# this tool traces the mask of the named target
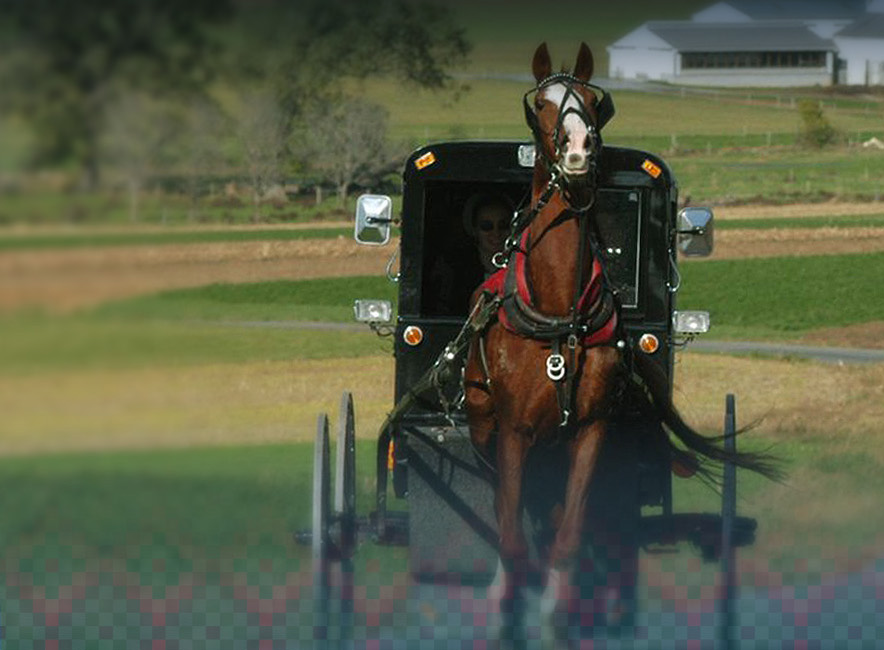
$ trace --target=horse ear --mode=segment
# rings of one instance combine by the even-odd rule
[[[551,61],[546,42],[542,42],[535,52],[532,65],[532,69],[535,79],[538,83],[550,76],[552,71]]]
[[[584,41],[580,46],[574,71],[574,76],[586,83],[591,78],[594,70],[594,59],[590,49]]]

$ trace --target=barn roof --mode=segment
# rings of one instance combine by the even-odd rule
[[[790,19],[795,20],[818,20],[822,19],[837,20],[853,19],[865,12],[865,0],[725,0],[727,4],[750,17],[756,20]]]
[[[760,51],[833,51],[837,49],[831,40],[821,38],[802,23],[777,21],[742,23],[704,23],[688,21],[653,21],[646,24],[649,30],[677,50],[681,52],[737,52]]]
[[[877,38],[879,39],[884,38],[884,14],[872,14],[870,13],[841,30],[836,35],[836,37]]]

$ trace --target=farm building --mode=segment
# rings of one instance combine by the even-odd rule
[[[688,85],[727,86],[793,86],[830,85],[834,83],[884,84],[884,0],[783,0],[776,2],[753,0],[724,0],[695,13],[689,21],[649,21],[609,46],[610,66],[609,75],[615,78],[656,80]]]
[[[839,32],[836,37],[843,72],[840,80],[847,84],[866,85],[884,85],[884,12],[879,13],[870,13]]]

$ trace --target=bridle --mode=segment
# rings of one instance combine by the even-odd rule
[[[561,160],[560,137],[565,118],[573,113],[583,122],[593,142],[588,155],[588,177],[592,188],[596,188],[598,171],[598,158],[602,148],[601,129],[608,123],[615,113],[614,103],[610,93],[598,86],[564,72],[554,74],[542,80],[523,95],[523,105],[526,121],[534,136],[536,157],[543,163],[549,174],[549,179],[544,190],[530,209],[515,212],[511,225],[511,234],[505,243],[504,250],[494,256],[493,263],[501,269],[506,266],[512,252],[518,249],[520,235],[545,206],[555,192],[560,192],[573,212],[579,215],[586,213],[593,206],[595,195],[593,190],[591,199],[586,205],[575,205],[573,193],[569,189]],[[571,106],[561,110],[557,118],[552,137],[555,149],[551,159],[544,146],[544,132],[528,98],[556,83],[563,83],[566,89],[561,105],[566,106],[570,97],[575,97],[577,106]],[[576,85],[592,90],[598,98],[595,106],[596,120],[593,121],[580,94],[575,89]]]
[[[562,181],[567,176],[562,165],[562,131],[565,119],[570,115],[574,115],[583,123],[592,142],[588,155],[589,168],[587,174],[590,182],[594,187],[598,169],[598,156],[602,148],[601,130],[613,116],[615,111],[613,101],[609,93],[600,87],[578,78],[571,74],[563,72],[551,75],[541,81],[533,88],[523,95],[523,105],[526,121],[534,137],[537,155],[550,173],[551,181],[560,184],[559,188],[572,207],[579,211],[588,209],[592,205],[582,206],[574,205],[566,184]],[[560,109],[552,134],[553,151],[551,157],[544,146],[544,135],[550,135],[544,132],[530,100],[532,96],[555,84],[561,84],[566,88],[561,102]],[[593,119],[582,96],[575,89],[579,86],[590,90],[598,96],[595,106],[596,120]],[[573,97],[575,105],[567,105]]]

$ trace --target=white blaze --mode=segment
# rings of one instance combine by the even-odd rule
[[[560,82],[549,86],[545,91],[545,98],[558,106],[560,113],[569,109],[576,109],[578,113],[572,112],[568,113],[562,122],[562,130],[567,136],[565,149],[562,153],[562,165],[565,172],[574,174],[585,173],[588,169],[588,154],[587,150],[588,132],[587,126],[578,115],[586,112],[575,93],[568,93],[566,103],[562,106],[568,87]]]

